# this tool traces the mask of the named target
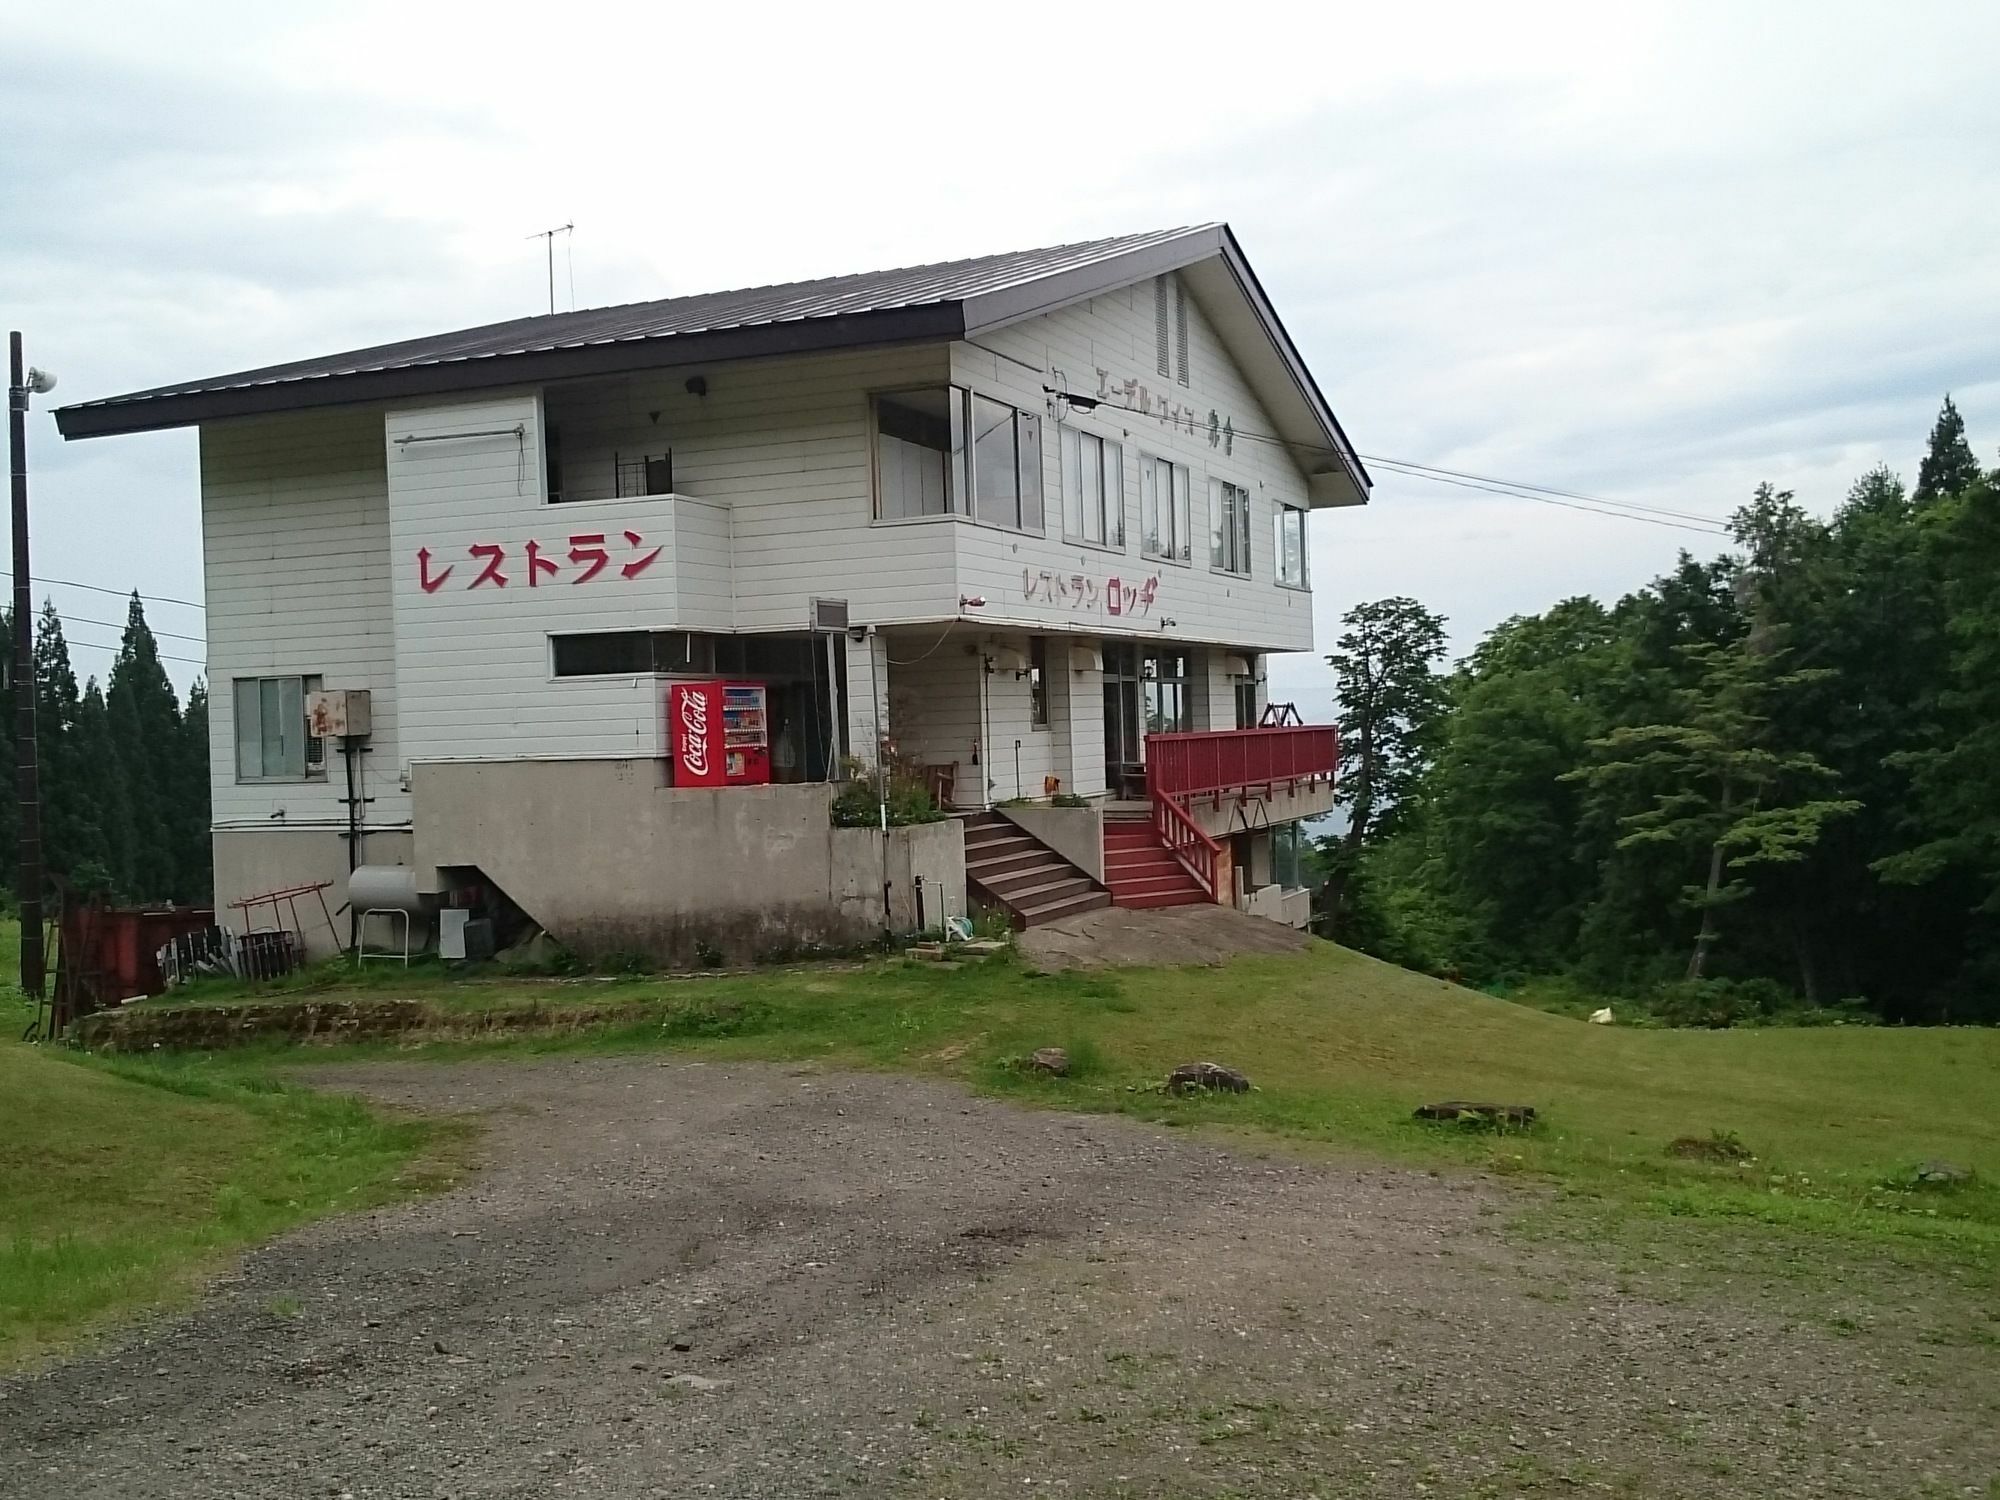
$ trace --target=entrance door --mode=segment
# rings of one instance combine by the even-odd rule
[[[1138,780],[1143,754],[1143,722],[1140,707],[1140,685],[1137,648],[1130,642],[1105,642],[1103,649],[1104,669],[1103,692],[1106,772],[1107,785],[1116,796],[1125,796],[1129,785]]]

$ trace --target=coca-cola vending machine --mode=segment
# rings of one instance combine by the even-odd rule
[[[670,742],[675,764],[675,786],[761,785],[770,782],[767,694],[763,684],[702,681],[671,684],[668,696]]]

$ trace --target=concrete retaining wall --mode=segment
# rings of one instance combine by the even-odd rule
[[[1103,815],[1101,806],[1095,805],[1079,808],[1029,804],[999,807],[995,810],[1098,881],[1103,881]]]
[[[345,841],[338,830],[322,828],[292,829],[276,826],[266,829],[227,829],[213,832],[214,900],[218,923],[237,933],[245,930],[244,913],[230,909],[229,903],[257,893],[323,880],[333,883],[325,893],[327,908],[334,913],[330,927],[316,898],[306,897],[296,903],[298,923],[310,957],[318,960],[345,950],[349,924],[339,909],[346,901],[348,862]],[[407,829],[366,832],[363,840],[362,861],[375,864],[411,864],[414,840]],[[268,908],[257,917],[255,926],[270,927]],[[284,913],[280,924],[290,927],[290,912]]]
[[[692,964],[707,952],[740,962],[865,942],[883,931],[884,848],[879,830],[831,828],[828,812],[834,788],[815,784],[706,790],[662,786],[661,763],[646,758],[418,764],[412,773],[419,867],[475,866],[561,942],[588,957],[633,951],[670,964]],[[888,831],[889,922],[899,931],[915,930],[913,876],[964,901],[963,831],[950,821]]]

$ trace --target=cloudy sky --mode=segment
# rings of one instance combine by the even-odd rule
[[[1911,476],[1942,393],[1954,392],[1983,458],[2000,449],[2000,10],[1992,3],[1456,6],[946,7],[560,5],[75,4],[10,5],[0,20],[0,311],[73,400],[533,312],[546,305],[540,227],[575,221],[573,259],[558,260],[559,302],[587,306],[1026,247],[1212,219],[1229,220],[1361,451],[1720,519],[1767,478],[1823,511],[1877,461]],[[1573,593],[1623,593],[1717,536],[1418,481],[1378,467],[1374,504],[1313,519],[1321,643],[1355,600],[1409,592],[1449,615],[1459,650],[1500,619]],[[184,432],[63,444],[41,410],[30,420],[38,575],[198,602],[201,593],[194,435]],[[116,598],[51,586],[77,643],[115,641]],[[163,602],[151,610],[167,651],[199,658],[200,610]],[[1279,692],[1324,702],[1325,669],[1294,661],[1278,669]],[[102,672],[110,653],[79,645],[79,669]]]

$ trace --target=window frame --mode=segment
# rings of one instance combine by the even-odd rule
[[[1178,565],[1192,564],[1192,479],[1190,467],[1167,455],[1141,452],[1139,456],[1141,490],[1140,549],[1142,556]],[[1164,548],[1148,546],[1146,515],[1150,487],[1157,519],[1163,515],[1177,534],[1178,551],[1170,540]],[[1162,469],[1167,471],[1171,493],[1164,512],[1158,505],[1159,474]]]
[[[961,384],[928,382],[869,392],[869,433],[872,525],[920,524],[954,519],[1021,535],[1045,536],[1047,495],[1042,414],[1023,409],[1011,401]],[[943,449],[946,504],[941,510],[899,515],[885,514],[881,414],[882,403],[903,396],[940,392],[947,395],[946,420],[954,446]],[[982,401],[1011,412],[1014,485],[1012,522],[980,515],[978,406]],[[1034,452],[1028,452],[1030,432]]]
[[[1210,571],[1246,578],[1252,577],[1251,518],[1251,492],[1248,487],[1212,474],[1209,478],[1211,520],[1210,537]],[[1241,498],[1234,508],[1224,504],[1230,494]]]
[[[1065,544],[1090,547],[1123,554],[1126,550],[1125,444],[1121,438],[1107,437],[1071,423],[1059,423],[1058,452],[1062,514],[1062,538]],[[1078,529],[1071,530],[1072,471],[1068,449],[1073,437],[1078,449],[1077,481],[1079,490],[1083,489],[1082,476],[1088,472],[1083,466],[1087,443],[1096,444],[1098,525],[1103,536],[1092,539],[1082,527],[1088,519],[1082,507],[1085,495],[1077,494]],[[1116,469],[1115,486],[1110,471],[1114,457]],[[1115,521],[1115,539],[1109,534]]]
[[[305,732],[310,722],[305,706],[309,695],[320,690],[324,677],[315,673],[273,673],[231,677],[230,705],[233,760],[236,784],[295,785],[327,780],[327,772],[323,738]],[[244,720],[242,702],[245,685],[255,685],[260,702],[256,721],[261,765],[263,741],[263,718],[261,702],[264,683],[297,683],[299,696],[300,769],[276,774],[244,773]]]
[[[1051,728],[1049,697],[1048,663],[1048,637],[1036,635],[1029,638],[1027,682],[1029,687],[1030,713],[1030,729],[1045,730]]]
[[[1281,587],[1302,590],[1310,590],[1309,510],[1305,507],[1281,501],[1275,508],[1274,523],[1274,581]],[[1298,534],[1298,572],[1296,578],[1287,576],[1287,560],[1286,529],[1295,517]]]
[[[546,636],[548,680],[553,682],[600,681],[608,679],[645,677],[659,679],[717,676],[713,649],[714,633],[676,629],[642,627],[637,629],[551,632]],[[611,637],[638,637],[647,639],[650,665],[644,668],[601,671],[561,671],[558,660],[558,642]],[[680,636],[685,638],[688,665],[684,667],[663,667],[659,665],[658,644],[661,637]],[[701,648],[700,654],[694,649],[698,642]]]

